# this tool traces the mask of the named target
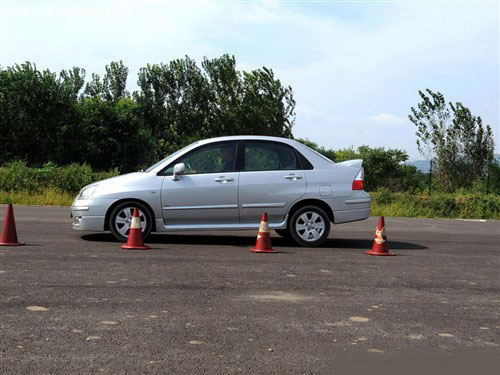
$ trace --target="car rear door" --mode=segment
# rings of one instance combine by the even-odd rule
[[[270,223],[282,222],[291,204],[306,193],[306,180],[304,171],[300,169],[300,163],[294,148],[281,142],[263,141],[244,141],[242,155],[243,160],[240,173],[239,190],[240,223],[259,223],[263,212],[267,212]]]
[[[201,146],[176,160],[166,170],[161,194],[164,224],[169,225],[186,225],[207,224],[211,225],[231,223],[238,223],[239,219],[238,212],[238,179],[239,173],[235,171],[236,159],[236,142],[220,142],[218,143]],[[171,178],[173,166],[178,163],[185,163],[185,174],[181,175],[179,180],[175,181]]]

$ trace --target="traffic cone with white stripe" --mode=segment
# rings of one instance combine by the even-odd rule
[[[144,243],[141,224],[139,215],[139,211],[136,207],[134,210],[128,237],[127,243],[121,246],[122,249],[135,250],[147,250],[151,248],[144,245]]]
[[[397,254],[394,254],[389,252],[387,237],[385,233],[385,221],[383,216],[381,216],[376,231],[374,243],[371,251],[366,251],[365,254],[379,256],[393,256]]]
[[[8,204],[8,206],[1,233],[0,234],[0,246],[20,246],[25,244],[18,241],[17,233],[16,228],[13,208],[12,204]]]
[[[268,224],[268,218],[267,213],[263,213],[258,234],[255,248],[250,249],[251,252],[260,253],[279,253],[276,250],[272,249],[270,236]]]

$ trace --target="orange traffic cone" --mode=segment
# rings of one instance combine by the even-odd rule
[[[142,230],[139,215],[139,211],[136,207],[134,210],[130,228],[128,238],[127,244],[121,246],[122,249],[137,250],[146,250],[151,248],[144,245]]]
[[[371,251],[367,251],[364,253],[370,255],[383,256],[393,256],[397,254],[390,253],[388,248],[387,237],[385,234],[385,221],[382,215],[379,220],[378,226],[376,232],[374,243]]]
[[[250,249],[251,252],[260,253],[278,253],[278,251],[272,249],[270,236],[268,225],[268,218],[267,213],[263,213],[258,234],[255,248]]]
[[[25,244],[18,241],[14,215],[12,203],[8,205],[8,206],[6,215],[3,224],[2,230],[0,234],[0,246],[20,246]]]

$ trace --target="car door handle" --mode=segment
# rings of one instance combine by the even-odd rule
[[[215,180],[213,181],[223,183],[234,181],[234,179],[232,178],[227,178],[223,176],[222,176],[218,178],[213,179]]]
[[[290,174],[292,175],[288,175],[284,177],[285,179],[292,180],[302,179],[302,176],[298,175]]]

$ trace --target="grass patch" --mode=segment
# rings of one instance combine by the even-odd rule
[[[112,177],[119,174],[117,169],[103,172],[99,171],[93,171],[89,165],[85,164],[81,165],[73,164],[61,167],[49,162],[39,168],[28,167],[24,161],[14,161],[0,168],[0,191],[10,192],[11,191],[25,191],[31,193],[43,193],[48,190],[76,193],[83,187],[94,182]]]
[[[407,217],[440,218],[489,219],[500,220],[500,196],[491,194],[490,195],[473,193],[464,195],[444,194],[435,194],[431,196],[406,193],[394,193],[383,190],[378,192],[370,193],[372,198],[371,213],[374,216],[394,216]]]
[[[9,191],[11,192],[0,191],[0,203],[5,204],[9,203],[23,205],[40,205],[63,206],[70,206],[76,195],[72,193],[63,192],[59,190],[49,188],[40,192],[30,192],[26,191],[18,192]]]
[[[28,167],[24,161],[13,161],[0,168],[0,204],[4,204],[9,203],[27,205],[50,205],[69,206],[72,202],[81,188],[96,181],[106,179],[118,175],[118,170],[104,171],[93,171],[89,165],[83,164],[84,165],[72,164],[61,167],[49,162],[38,168]]]

